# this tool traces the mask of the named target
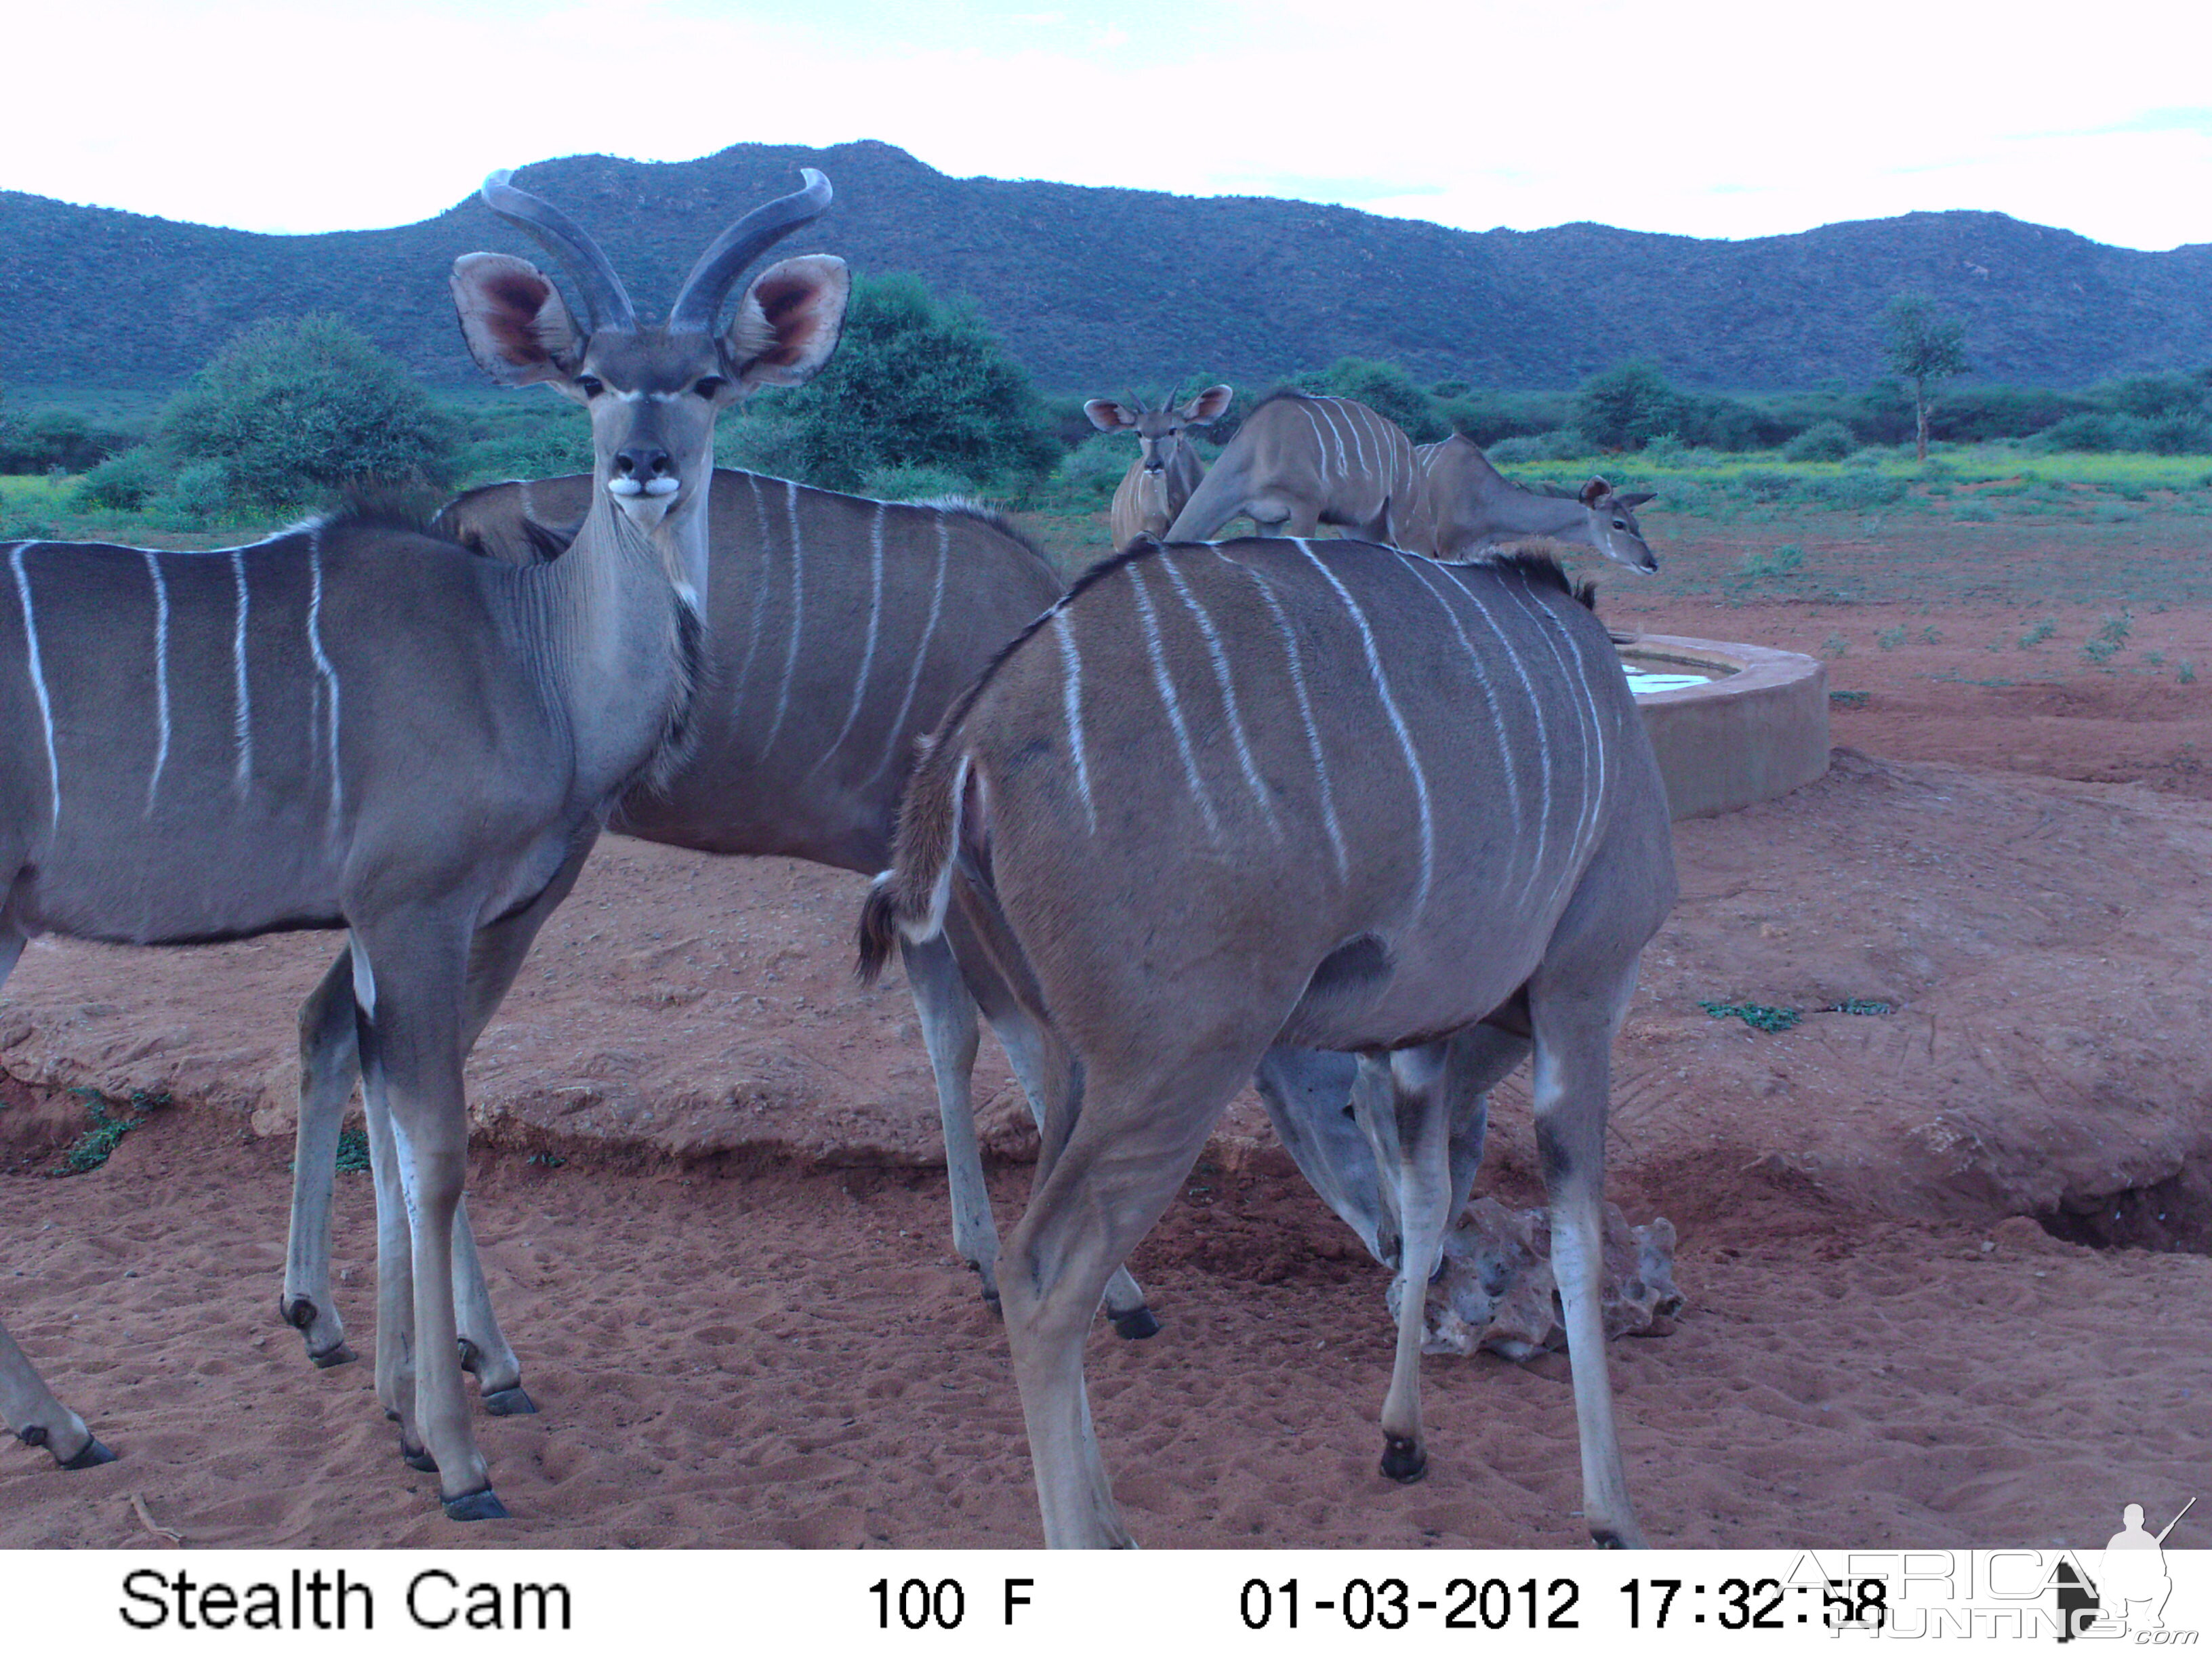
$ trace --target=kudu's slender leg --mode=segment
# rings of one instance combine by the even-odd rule
[[[957,941],[963,986],[974,996],[1000,1042],[1039,1128],[1042,1148],[1035,1180],[1041,1185],[1071,1128],[1079,1082],[1070,1072],[1071,1059],[1040,1013],[1026,1005],[1013,986],[1028,976],[994,898],[965,880],[955,884],[958,902],[948,923],[948,936]],[[1119,1336],[1132,1340],[1148,1339],[1161,1329],[1140,1286],[1122,1266],[1116,1266],[1105,1285],[1102,1303]],[[987,1289],[987,1299],[1000,1306],[999,1296]],[[987,1201],[983,1212],[986,1227],[991,1226]],[[975,1180],[981,1187],[979,1154]],[[998,1242],[993,1228],[990,1242],[995,1254]]]
[[[975,1005],[963,984],[949,946],[941,936],[924,943],[903,942],[901,956],[936,1085],[945,1153],[956,1252],[979,1275],[983,1297],[995,1310],[1000,1298],[995,1273],[999,1244],[982,1168],[969,1085],[980,1038]]]
[[[1226,1044],[1139,1079],[1085,1079],[1081,1110],[1063,1150],[1039,1168],[1038,1188],[1008,1242],[1000,1279],[1008,1337],[1024,1413],[1047,1545],[1052,1547],[1127,1547],[1133,1542],[1118,1513],[1093,1432],[1083,1374],[1083,1345],[1107,1277],[1164,1212],[1195,1163],[1213,1126],[1259,1058],[1257,1052],[1229,1050]]]
[[[331,1234],[335,1164],[345,1109],[359,1073],[350,951],[343,950],[302,1005],[299,1018],[301,1074],[286,1272],[279,1316],[301,1333],[308,1358],[319,1369],[346,1364],[356,1357],[348,1345],[330,1282]]]
[[[1548,964],[1530,986],[1530,1016],[1536,1045],[1532,1092],[1539,1153],[1550,1201],[1552,1259],[1571,1362],[1584,1487],[1584,1515],[1594,1541],[1601,1547],[1643,1547],[1643,1535],[1632,1510],[1613,1416],[1602,1311],[1602,1187],[1612,1044],[1633,988],[1635,959],[1603,977],[1552,975]]]
[[[354,1032],[353,959],[344,950],[303,1006],[301,1018],[301,1079],[287,1275],[281,1311],[306,1337],[309,1358],[320,1367],[351,1360],[330,1283],[330,1224],[336,1151],[344,1109],[361,1067]],[[504,1000],[544,923],[570,892],[596,840],[596,830],[584,833],[552,881],[530,904],[477,931],[471,947],[465,1034],[471,1050]],[[537,1409],[521,1387],[519,1359],[502,1334],[492,1307],[464,1199],[455,1218],[454,1288],[464,1367],[477,1376],[486,1411],[495,1415],[530,1414]],[[376,1182],[380,1246],[392,1221],[405,1222],[396,1184]]]
[[[64,1469],[77,1470],[114,1461],[114,1454],[94,1437],[82,1419],[57,1400],[3,1325],[0,1327],[0,1420],[27,1445],[44,1447]],[[4,986],[26,943],[25,934],[0,923],[0,988]]]
[[[491,1489],[487,1466],[473,1439],[463,1387],[452,1272],[455,1219],[465,1172],[467,1124],[462,1085],[463,1014],[471,936],[467,927],[436,913],[417,913],[355,927],[357,997],[365,1012],[357,1030],[365,1075],[385,1091],[383,1118],[388,1124],[411,1238],[413,1425],[438,1470],[446,1513],[455,1521],[498,1518],[507,1513]]]
[[[1440,1042],[1393,1053],[1387,1069],[1388,1100],[1379,1110],[1367,1101],[1370,1090],[1356,1091],[1363,1117],[1370,1117],[1378,1165],[1395,1160],[1402,1242],[1397,1280],[1399,1310],[1393,1374],[1381,1416],[1385,1444],[1381,1472],[1393,1480],[1409,1483],[1424,1474],[1427,1460],[1419,1401],[1419,1364],[1428,1285],[1441,1261],[1443,1239],[1463,1206],[1479,1161],[1489,1091],[1528,1052],[1527,1041],[1479,1025]]]

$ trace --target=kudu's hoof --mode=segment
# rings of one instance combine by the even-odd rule
[[[1161,1323],[1146,1306],[1141,1305],[1133,1310],[1111,1316],[1112,1323],[1118,1336],[1127,1340],[1143,1340],[1158,1334],[1162,1328]]]
[[[1411,1484],[1422,1479],[1425,1473],[1427,1458],[1425,1451],[1413,1439],[1386,1434],[1384,1452],[1380,1465],[1381,1473],[1389,1479],[1401,1484]]]
[[[330,1369],[355,1362],[359,1356],[347,1345],[342,1341],[333,1346],[319,1352],[311,1351],[308,1354],[311,1364],[318,1369]]]
[[[73,1457],[58,1464],[65,1471],[78,1471],[118,1461],[116,1454],[95,1437],[88,1440],[83,1448]]]
[[[462,1522],[508,1518],[509,1512],[489,1486],[474,1492],[441,1500],[447,1516],[451,1520]]]
[[[488,1414],[498,1416],[515,1416],[537,1414],[538,1408],[524,1389],[519,1385],[509,1389],[487,1392],[482,1395],[482,1403]]]
[[[1591,1536],[1594,1546],[1601,1549],[1633,1549],[1642,1547],[1641,1540],[1609,1528],[1592,1529]]]

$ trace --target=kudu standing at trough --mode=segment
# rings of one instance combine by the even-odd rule
[[[1587,1521],[1600,1543],[1638,1543],[1613,1425],[1597,1278],[1611,1043],[1631,997],[1639,953],[1671,908],[1675,890],[1668,805],[1655,758],[1607,632],[1549,560],[1523,556],[1456,566],[1355,542],[1294,540],[1140,548],[1097,567],[1009,648],[945,718],[902,803],[894,864],[873,886],[861,919],[861,971],[878,969],[900,939],[929,939],[957,913],[1051,1039],[1047,1123],[1032,1200],[1001,1255],[1000,1285],[1049,1545],[1127,1544],[1092,1430],[1083,1379],[1083,1342],[1102,1285],[1172,1200],[1221,1111],[1273,1042],[1361,1052],[1389,1066],[1407,1275],[1391,1386],[1382,1410],[1386,1474],[1411,1480],[1425,1464],[1417,1386],[1425,1283],[1447,1227],[1452,1122],[1534,1047],[1533,1098],[1574,1373]]]
[[[1323,524],[1451,562],[1476,557],[1519,540],[1540,538],[1584,545],[1626,567],[1649,574],[1658,567],[1633,517],[1633,507],[1652,498],[1648,492],[1617,496],[1601,477],[1590,479],[1576,496],[1557,496],[1514,485],[1498,473],[1474,443],[1460,434],[1441,443],[1415,447],[1399,426],[1364,404],[1348,399],[1280,392],[1254,409],[1173,521],[1165,538],[1172,543],[1207,538],[1240,514],[1252,519],[1261,536],[1310,536]]]
[[[1141,398],[1133,396],[1127,404],[1097,398],[1084,404],[1086,416],[1103,433],[1135,432],[1141,451],[1118,485],[1110,507],[1109,525],[1115,550],[1122,551],[1140,535],[1162,538],[1204,476],[1206,469],[1185,434],[1188,428],[1209,424],[1228,410],[1234,391],[1227,385],[1214,385],[1182,404],[1172,392],[1158,409],[1148,408]]]
[[[143,945],[202,942],[301,927],[349,927],[356,1031],[379,1182],[404,1197],[406,1244],[380,1257],[379,1385],[410,1462],[437,1469],[447,1514],[459,1521],[503,1515],[472,1436],[461,1383],[451,1257],[468,1138],[462,1083],[472,953],[559,887],[614,803],[683,744],[697,666],[714,422],[756,385],[803,382],[835,349],[848,287],[842,262],[819,256],[784,260],[754,280],[725,335],[715,319],[744,266],[828,206],[828,181],[809,169],[806,187],[741,218],[699,259],[661,326],[642,325],[605,255],[566,216],[493,175],[483,198],[567,264],[586,301],[580,327],[552,283],[526,260],[485,252],[456,260],[451,284],[471,354],[497,381],[549,384],[590,409],[599,489],[574,542],[556,562],[521,568],[475,556],[448,540],[342,516],[228,554],[173,554],[98,545],[20,544],[6,549],[15,599],[0,616],[0,971],[37,932]],[[72,1468],[100,1455],[80,1419],[59,1407],[11,1341],[0,1349],[0,1401],[10,1426]]]
[[[1044,556],[991,511],[963,504],[888,504],[723,469],[714,473],[701,683],[684,754],[616,807],[610,827],[643,839],[722,855],[786,855],[869,875],[887,861],[896,811],[919,741],[1003,644],[1059,598],[1063,586]],[[342,951],[301,1012],[301,1085],[288,1266],[281,1307],[318,1365],[351,1359],[330,1278],[334,1152],[356,1076],[350,955]],[[975,997],[942,939],[907,947],[903,963],[933,1068],[946,1152],[956,1251],[980,1274],[985,1298],[995,1304],[998,1243],[976,1138],[969,1079],[978,1045],[978,999],[1033,1103],[1042,1098],[1036,1038],[1012,1000],[976,966]],[[485,486],[446,506],[434,523],[486,556],[520,562],[586,514],[597,486],[591,477],[574,477]],[[454,1254],[464,1356],[493,1413],[530,1409],[517,1357],[496,1323],[464,1210]],[[550,902],[521,912],[481,940],[471,966],[467,1038],[471,1043],[507,992]],[[1106,1306],[1121,1335],[1140,1338],[1158,1329],[1139,1288],[1123,1273],[1107,1288]],[[380,1255],[406,1252],[404,1205],[379,1187]]]

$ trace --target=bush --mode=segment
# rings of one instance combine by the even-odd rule
[[[1832,419],[1819,422],[1790,439],[1783,450],[1785,459],[1794,462],[1840,462],[1846,459],[1856,446],[1851,433],[1839,422]]]
[[[131,434],[93,426],[85,417],[68,409],[46,408],[0,424],[0,474],[36,474],[58,471],[79,473],[130,447],[137,441]]]
[[[161,439],[182,462],[221,463],[233,499],[279,509],[309,503],[347,487],[372,482],[449,483],[456,436],[453,422],[433,404],[418,384],[342,319],[325,315],[265,320],[235,337],[166,408],[161,420]]]
[[[1074,501],[1098,506],[1108,504],[1138,452],[1138,446],[1126,435],[1094,432],[1091,436],[1078,445],[1063,458],[1053,476],[1065,495]]]
[[[1348,398],[1362,403],[1399,425],[1415,443],[1437,442],[1451,435],[1453,427],[1439,410],[1436,400],[1396,363],[1346,356],[1340,359],[1320,375],[1300,376],[1301,388],[1325,395]]]
[[[1571,422],[1571,394],[1558,392],[1514,393],[1469,392],[1445,399],[1437,405],[1437,412],[1450,427],[1484,447],[1502,440],[1519,436],[1531,436],[1566,427]]]
[[[1590,441],[1605,449],[1639,448],[1648,439],[1663,432],[1678,432],[1682,429],[1683,400],[1666,381],[1655,363],[1647,359],[1634,359],[1587,379],[1573,395],[1574,426]]]
[[[838,355],[812,383],[782,400],[781,408],[793,422],[801,477],[830,488],[851,490],[874,470],[901,465],[927,465],[979,481],[1019,477],[1041,471],[1056,457],[1043,406],[1027,378],[966,302],[941,302],[915,276],[900,275],[856,282]]]
[[[210,459],[180,470],[169,493],[154,504],[155,510],[182,528],[200,529],[235,521],[246,510],[240,500],[227,462]]]
[[[150,446],[142,446],[105,459],[86,472],[76,489],[75,498],[80,507],[136,513],[171,483],[170,473]]]
[[[859,494],[872,499],[891,501],[924,501],[951,496],[975,499],[983,493],[974,481],[943,468],[910,464],[901,464],[872,470],[861,477]]]
[[[1568,428],[1523,437],[1508,438],[1489,447],[1486,453],[1492,463],[1506,465],[1576,460],[1589,458],[1595,453],[1592,445],[1580,430]]]
[[[1814,501],[1830,507],[1848,510],[1862,510],[1891,505],[1905,499],[1909,492],[1905,480],[1860,470],[1839,476],[1807,480],[1804,492]]]

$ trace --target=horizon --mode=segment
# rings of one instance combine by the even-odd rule
[[[1985,211],[2145,252],[2212,242],[2212,198],[2172,185],[2212,173],[2212,119],[2193,52],[2143,49],[2173,34],[2162,0],[2108,0],[2094,32],[2044,30],[2033,9],[1990,31],[1974,12],[1908,0],[1867,0],[1842,24],[1729,0],[1678,0],[1659,28],[1631,0],[1564,0],[1536,15],[1506,7],[1391,8],[1350,20],[1329,0],[1191,0],[1167,23],[1138,23],[974,0],[889,8],[874,0],[817,0],[801,15],[753,0],[389,0],[371,29],[337,0],[83,0],[67,13],[37,11],[10,31],[17,62],[88,66],[11,89],[17,129],[40,137],[0,156],[0,189],[179,222],[278,235],[390,228],[428,219],[469,196],[485,173],[533,155],[684,162],[744,143],[827,146],[872,135],[947,176],[1307,202],[1474,232],[1586,224],[1734,242],[1919,212]]]
[[[865,137],[814,144],[774,139],[739,139],[695,156],[663,159],[627,156],[604,150],[581,150],[535,157],[514,163],[514,172],[559,162],[601,161],[640,167],[684,167],[738,148],[805,149],[819,153],[846,147],[875,145],[897,151],[926,169],[958,183],[978,180],[1003,184],[1035,184],[1090,190],[1118,190],[1192,201],[1254,200],[1337,208],[1376,218],[1429,225],[1471,236],[1504,231],[1528,235],[1584,226],[1637,235],[1677,236],[1700,241],[1735,243],[1783,239],[1840,226],[1878,222],[1915,216],[1974,216],[1999,217],[2036,228],[2081,237],[2099,246],[2139,252],[2166,252],[2212,244],[2212,228],[2202,241],[2178,243],[2172,248],[2145,249],[2104,240],[2063,225],[2027,218],[1991,207],[1908,208],[1894,213],[1826,220],[1793,230],[1754,232],[1739,235],[1656,230],[1583,217],[1527,227],[1503,225],[1472,228],[1425,218],[1418,214],[1380,212],[1358,204],[1248,191],[1218,191],[1201,193],[1123,185],[1092,185],[1067,180],[986,173],[950,173],[891,139]],[[459,198],[415,217],[386,223],[337,225],[316,229],[268,229],[187,219],[103,203],[76,200],[27,191],[12,191],[74,209],[116,212],[174,225],[282,239],[386,232],[425,224],[469,204],[478,192],[473,185]]]

